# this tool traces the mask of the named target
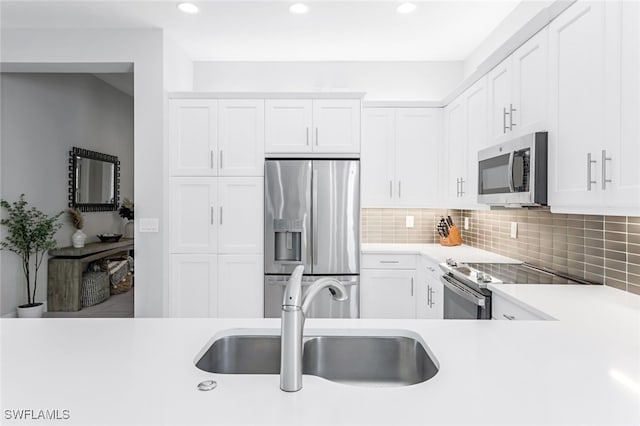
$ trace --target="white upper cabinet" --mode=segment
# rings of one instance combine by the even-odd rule
[[[612,9],[618,7],[617,3],[577,1],[551,23],[549,28],[550,48],[550,108],[549,121],[550,125],[549,142],[549,203],[554,211],[577,212],[586,207],[585,211],[602,212],[602,151],[610,140],[619,138],[620,121],[619,84],[619,63],[608,56],[618,51],[619,28],[607,28],[607,18],[617,16]]]
[[[255,254],[263,252],[263,213],[264,209],[263,196],[263,178],[248,177],[226,178],[218,178],[218,219],[219,235],[218,252],[222,254],[234,253],[243,254],[241,253]]]
[[[605,193],[605,205],[620,209],[619,213],[636,216],[640,215],[640,3],[625,0],[622,4],[621,19],[621,105],[620,116],[621,130],[619,139],[613,139],[602,141],[605,145],[600,149],[605,151],[603,174],[604,182],[601,186]],[[602,154],[598,160],[602,161]]]
[[[331,99],[322,100],[300,99],[286,99],[284,100],[266,100],[265,133],[265,152],[269,154],[324,153],[331,154],[360,153],[361,101],[354,99]]]
[[[218,101],[214,100],[189,100],[171,100],[170,105],[170,130],[171,174],[175,176],[217,176],[218,129],[217,118]]]
[[[365,112],[364,132],[365,136],[362,153],[363,193],[363,205],[369,207],[405,206],[410,207],[434,207],[438,202],[438,152],[441,135],[441,108],[367,108]]]
[[[265,135],[264,108],[264,100],[219,100],[219,117],[218,164],[220,176],[262,176],[264,172],[264,139]]]
[[[447,149],[446,159],[444,163],[441,167],[441,185],[444,190],[443,198],[447,205],[452,208],[462,206],[467,182],[467,157],[465,135],[466,131],[465,126],[466,121],[464,103],[464,96],[461,95],[449,104],[444,110],[445,134],[445,145]]]
[[[488,93],[486,79],[483,78],[477,82],[463,94],[465,113],[465,130],[466,148],[462,154],[458,157],[462,162],[466,163],[466,175],[462,184],[462,193],[460,197],[465,208],[484,209],[488,207],[477,205],[478,171],[478,151],[488,146],[488,112],[487,114]]]
[[[263,283],[264,275],[264,263],[262,255],[218,255],[218,303],[217,310],[219,318],[264,318],[264,288]]]
[[[171,186],[171,197],[170,201],[171,211],[170,225],[171,229],[171,252],[176,253],[217,253],[217,228],[216,224],[217,196],[216,178],[199,178],[177,177],[172,179]]]
[[[265,100],[265,151],[268,153],[307,153],[312,152],[313,108],[312,100],[305,100],[292,99],[288,100]]]
[[[366,108],[364,112],[362,152],[361,156],[362,184],[362,201],[363,207],[382,207],[393,206],[395,201],[393,196],[395,173],[395,124],[396,110],[392,108]]]
[[[360,153],[361,108],[361,104],[360,100],[314,100],[313,103],[313,151],[321,153]]]
[[[497,143],[502,140],[509,139],[528,133],[546,130],[547,119],[548,47],[548,29],[544,28],[521,46],[509,57],[491,71],[487,76],[488,84],[489,137],[492,143]]]

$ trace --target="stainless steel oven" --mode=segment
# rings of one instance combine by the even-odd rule
[[[441,280],[444,285],[443,299],[444,307],[444,319],[476,319],[480,320],[487,319],[491,320],[491,291],[480,289],[474,289],[459,281],[451,275],[446,274],[441,277]]]

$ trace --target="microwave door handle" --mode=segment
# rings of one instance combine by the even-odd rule
[[[515,152],[513,150],[510,154],[508,168],[507,175],[508,173],[508,181],[509,189],[511,193],[515,192],[513,181],[513,168]]]

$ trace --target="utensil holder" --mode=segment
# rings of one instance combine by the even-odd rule
[[[463,241],[461,235],[460,231],[457,225],[452,225],[449,229],[449,233],[448,237],[440,237],[440,244],[443,246],[456,246],[461,245]]]

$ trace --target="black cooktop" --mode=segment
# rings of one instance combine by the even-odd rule
[[[486,263],[468,263],[467,265],[482,272],[487,273],[507,284],[583,284],[590,285],[600,284],[579,278],[553,272],[549,272],[525,263],[523,264],[508,264]]]

